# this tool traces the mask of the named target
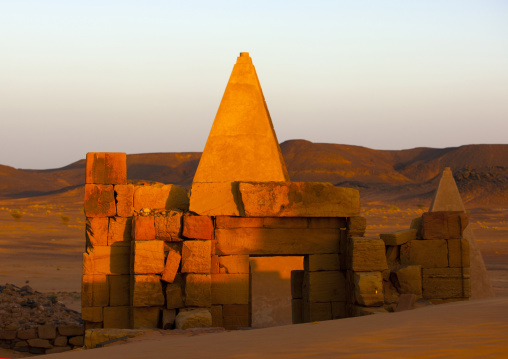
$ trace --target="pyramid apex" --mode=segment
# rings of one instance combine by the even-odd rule
[[[435,196],[430,207],[430,212],[443,211],[461,211],[465,212],[465,208],[463,204],[462,199],[455,181],[450,167],[446,167],[443,171]]]

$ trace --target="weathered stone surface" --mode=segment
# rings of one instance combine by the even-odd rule
[[[330,320],[332,319],[332,310],[330,302],[326,303],[319,303],[303,301],[303,314],[304,322],[310,322]]]
[[[83,275],[94,274],[113,274],[117,275],[124,274],[130,274],[130,247],[124,246],[95,246],[97,247],[87,249],[87,252],[83,253]]]
[[[385,243],[380,239],[372,239],[357,237],[348,238],[348,252],[349,254],[348,259],[350,263],[349,268],[355,271],[382,271],[388,268],[385,253]]]
[[[468,226],[468,218],[466,213],[462,212],[427,212],[422,215],[422,235],[424,239],[458,239],[462,238],[463,231]]]
[[[107,244],[111,246],[115,243],[118,245],[122,244],[129,245],[131,241],[132,223],[132,218],[115,217],[111,217],[109,220],[109,226],[107,238]]]
[[[471,293],[470,272],[469,268],[431,268],[427,269],[423,268],[423,297],[427,299],[438,299],[457,298],[470,297]]]
[[[399,293],[404,294],[414,294],[421,298],[422,294],[422,267],[419,265],[405,265],[407,266],[402,266],[392,271],[390,275],[390,279],[397,289]]]
[[[181,269],[182,273],[202,273],[206,274],[210,273],[211,257],[211,241],[192,240],[188,240],[183,242],[182,253],[182,267]]]
[[[92,218],[87,218],[86,223],[86,232],[87,246],[103,246],[107,245],[108,235],[108,230],[109,218],[105,217],[90,217]]]
[[[303,270],[292,270],[291,273],[291,295],[293,299],[303,298],[303,287],[304,275],[305,271]]]
[[[16,337],[16,330],[8,330],[0,329],[0,340],[14,340]]]
[[[171,283],[167,285],[166,290],[166,305],[167,309],[175,309],[184,307],[182,288],[181,283],[177,282],[173,283]]]
[[[81,310],[81,316],[82,320],[92,322],[96,322],[96,323],[104,321],[103,320],[103,307],[82,307]]]
[[[189,210],[189,198],[185,189],[175,185],[151,185],[149,186],[139,186],[134,191],[134,210],[138,211],[144,208],[155,209],[172,209]]]
[[[418,296],[414,294],[410,294],[406,293],[407,294],[402,294],[400,295],[398,303],[395,309],[395,312],[399,312],[407,310],[411,310],[415,308],[415,304],[417,299],[418,299]]]
[[[331,303],[332,309],[332,319],[336,319],[345,318],[347,317],[346,302],[333,302]]]
[[[194,182],[271,181],[289,181],[289,178],[258,79],[251,59],[247,53],[241,53],[233,70],[222,99],[194,178]]]
[[[212,305],[211,309],[210,310],[212,317],[212,326],[215,327],[223,327],[223,318],[222,305]]]
[[[82,347],[84,344],[84,338],[81,334],[81,336],[77,336],[70,338],[69,339],[69,344],[73,345],[74,346]]]
[[[171,284],[174,280],[179,268],[181,260],[181,254],[176,251],[172,249],[170,249],[166,258],[166,260],[164,270],[162,273],[162,280]]]
[[[385,304],[390,304],[397,303],[399,299],[400,294],[399,293],[393,284],[390,280],[383,280],[383,287]]]
[[[131,322],[130,318],[131,312],[131,308],[127,306],[122,306],[120,307],[105,307],[103,316],[104,316],[103,328],[117,328],[119,329],[124,328],[131,328]]]
[[[143,308],[132,308],[132,329],[147,328],[158,328],[159,323],[160,319],[161,308],[153,307],[147,307]]]
[[[387,263],[390,268],[400,265],[400,247],[398,246],[386,246],[386,253]]]
[[[82,275],[82,307],[94,307],[109,306],[109,286],[107,278],[107,275]]]
[[[420,265],[424,268],[448,267],[448,249],[446,240],[440,239],[442,240],[416,240],[408,242],[401,246],[400,253],[401,265]]]
[[[308,222],[308,227],[311,228],[337,228],[346,229],[347,227],[347,219],[344,217],[315,217],[311,218],[307,218]]]
[[[29,346],[34,348],[38,348],[49,349],[53,347],[48,339],[36,338],[34,339],[29,339],[28,342]]]
[[[162,290],[162,286],[160,281],[160,277],[156,275],[134,275],[131,282],[132,304],[135,308],[136,307],[160,306],[164,305],[164,296]]]
[[[345,294],[346,290],[344,273],[339,271],[323,271],[319,272],[305,272],[303,284],[303,297],[306,302],[321,302],[344,301],[346,300]]]
[[[200,183],[194,182],[191,189],[189,211],[196,213],[199,215],[216,216],[238,216],[244,214],[243,209],[241,212],[241,203],[239,198],[238,183],[234,182],[204,183]]]
[[[185,306],[206,307],[210,307],[212,303],[212,284],[211,275],[207,274],[187,274],[185,277],[185,296],[184,298]]]
[[[181,241],[180,237],[182,232],[182,222],[183,212],[178,210],[171,210],[163,215],[155,217],[155,235],[156,239],[167,241]]]
[[[164,260],[165,259],[164,252],[164,241],[154,240],[152,241],[135,241],[132,243],[133,253],[133,266],[134,274],[159,274],[163,272],[165,267]]]
[[[37,334],[35,329],[31,328],[33,329],[20,329],[17,331],[17,335],[16,335],[18,339],[25,340],[36,338]]]
[[[132,239],[137,241],[144,240],[156,240],[155,221],[153,216],[134,216],[132,222]]]
[[[300,255],[311,254],[338,253],[339,249],[340,229],[280,229],[258,228],[239,228],[237,229],[216,229],[215,233],[215,237],[218,242],[216,250],[218,254],[225,255],[248,254],[271,255]]]
[[[353,275],[354,286],[355,290],[355,300],[357,304],[364,306],[380,306],[384,304],[384,299],[382,277],[380,272],[355,272]]]
[[[312,255],[304,256],[304,269],[307,271],[336,271],[342,269],[340,268],[339,255],[337,254],[316,254]]]
[[[232,255],[230,256],[218,256],[219,273],[224,274],[249,274],[249,255]]]
[[[212,274],[211,277],[212,285],[211,296],[212,304],[249,304],[249,274]]]
[[[116,215],[116,207],[114,195],[114,190],[112,185],[107,185],[85,184],[85,196],[84,203],[85,215],[88,217],[111,217]]]
[[[109,290],[110,306],[128,306],[130,303],[130,275],[108,275],[109,285]]]
[[[263,228],[263,223],[265,218],[247,217],[242,217],[220,216],[216,216],[216,229],[225,229],[248,228]]]
[[[46,325],[40,325],[38,328],[38,337],[42,339],[55,339],[56,337],[57,332],[56,330],[56,326],[48,324],[44,324]]]
[[[329,183],[311,182],[240,182],[239,187],[245,215],[249,217],[351,217],[359,214],[360,207],[358,190],[349,188],[336,187]]]
[[[230,330],[235,330],[239,328],[246,327],[250,327],[250,318],[249,305],[245,304],[224,304],[223,307],[223,325],[225,329]]]
[[[176,329],[203,328],[208,327],[212,327],[212,316],[209,309],[201,308],[184,311],[180,311],[176,317],[175,325]]]
[[[96,348],[97,344],[103,343],[111,340],[120,338],[125,337],[132,338],[146,333],[146,330],[119,329],[92,329],[86,331],[85,338],[85,345],[87,349],[91,349]]]
[[[86,157],[86,184],[127,184],[127,178],[126,153],[100,152],[89,152]]]
[[[82,326],[75,326],[67,325],[65,326],[60,326],[57,328],[58,332],[59,335],[66,336],[83,336],[84,334],[84,327]],[[76,345],[78,344],[74,344],[72,345]]]
[[[167,330],[168,329],[173,329],[175,324],[176,318],[176,309],[167,310],[169,309],[163,309],[162,314],[162,328]]]
[[[348,236],[353,237],[363,237],[366,230],[366,228],[367,222],[365,217],[359,216],[353,216],[349,218],[348,219],[347,224]]]
[[[268,217],[263,219],[263,227],[268,228],[308,228],[308,218],[288,217]],[[334,227],[324,227],[327,228],[336,228]]]
[[[465,238],[461,239],[451,239],[447,240],[448,250],[448,255],[449,267],[470,267],[470,250],[469,241]]]
[[[114,186],[114,190],[116,199],[117,215],[120,217],[132,217],[134,213],[133,200],[134,189],[134,185],[130,184],[121,184]]]
[[[301,298],[296,298],[298,299],[293,298],[291,302],[292,314],[292,324],[299,324],[304,322],[303,315],[303,299]]]
[[[53,344],[54,346],[63,347],[67,346],[68,342],[68,340],[66,336],[57,336],[55,339]]]
[[[390,246],[396,246],[401,245],[411,240],[415,240],[416,236],[417,230],[413,229],[408,229],[410,230],[402,230],[391,233],[388,233],[380,234],[380,238],[385,242],[385,245]]]
[[[197,216],[186,213],[183,218],[183,236],[187,238],[195,239],[210,240],[212,239],[213,227],[212,219],[208,216]]]

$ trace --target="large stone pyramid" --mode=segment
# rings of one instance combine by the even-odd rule
[[[248,53],[244,52],[237,59],[222,99],[194,178],[193,183],[219,183],[241,181],[257,181],[261,182],[278,181],[290,181],[287,171],[258,78],[254,67]]]
[[[482,298],[493,297],[494,293],[491,284],[484,262],[482,255],[478,247],[477,242],[470,223],[464,231],[463,236],[468,240],[470,248],[471,289],[471,299],[478,299]],[[443,211],[461,211],[466,212],[465,208],[455,181],[453,177],[451,169],[447,167],[443,172],[436,194],[430,208],[430,212]]]

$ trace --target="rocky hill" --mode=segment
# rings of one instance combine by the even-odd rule
[[[440,149],[432,148],[417,148],[405,150],[376,150],[363,147],[350,145],[315,143],[303,140],[289,140],[280,145],[292,181],[319,181],[330,182],[337,185],[358,188],[364,201],[369,201],[425,203],[430,200],[435,189],[441,172],[445,167],[451,167],[464,200],[471,205],[484,206],[499,206],[508,205],[508,145],[470,145]],[[81,186],[84,182],[85,161],[81,160],[62,168],[47,170],[24,170],[0,165],[0,198],[14,198],[44,195],[66,191]],[[128,179],[173,183],[189,188],[200,158],[200,153],[153,153],[127,155]]]

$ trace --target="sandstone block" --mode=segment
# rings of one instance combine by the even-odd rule
[[[293,299],[303,298],[303,287],[304,275],[305,271],[303,270],[292,270],[291,273],[291,295]]]
[[[348,235],[351,237],[363,237],[366,230],[366,228],[367,222],[365,217],[358,216],[354,216],[349,218],[348,219],[347,225]]]
[[[310,322],[332,320],[332,311],[330,302],[324,303],[319,303],[303,301],[303,316],[304,322]]]
[[[212,303],[211,297],[212,291],[211,275],[207,274],[187,274],[185,277],[185,296],[184,298],[185,306],[206,307],[210,307]]]
[[[164,305],[164,296],[162,291],[162,287],[160,277],[156,275],[134,275],[131,282],[132,304],[135,308],[136,307],[160,306]]]
[[[308,218],[308,224],[309,228],[337,228],[346,229],[347,227],[347,219],[344,217],[314,217],[312,218]]]
[[[134,274],[159,274],[163,272],[165,267],[164,260],[165,260],[164,251],[164,241],[153,240],[151,241],[135,241],[132,243],[133,255],[133,266]]]
[[[336,271],[341,270],[339,260],[339,254],[315,254],[313,255],[309,255],[304,257],[304,269],[307,271]]]
[[[137,241],[144,240],[156,240],[155,221],[153,216],[134,216],[132,222],[132,239]]]
[[[57,336],[55,339],[53,344],[54,346],[63,347],[67,346],[68,342],[68,340],[66,336]]]
[[[422,217],[417,217],[412,220],[410,227],[410,229],[414,229],[417,231],[416,236],[417,239],[422,239]]]
[[[297,299],[293,298],[291,302],[292,312],[292,324],[299,324],[304,322],[303,315],[303,301],[302,297]]]
[[[134,185],[130,184],[121,184],[114,186],[114,190],[116,199],[117,215],[120,217],[132,217],[134,214],[133,199],[134,189]]]
[[[195,239],[210,240],[212,239],[213,227],[212,219],[208,216],[197,216],[186,213],[183,218],[183,236],[187,238]]]
[[[246,217],[351,217],[359,214],[360,206],[358,190],[349,188],[336,187],[329,183],[311,182],[239,182],[239,189]]]
[[[46,325],[40,325],[38,328],[38,337],[42,339],[55,339],[56,337],[57,332],[56,330],[56,326],[48,324],[44,324]]]
[[[84,338],[82,335],[80,336],[71,337],[69,340],[69,344],[73,345],[74,346],[82,347],[84,344]]]
[[[390,304],[397,303],[399,300],[400,295],[399,293],[393,284],[390,280],[383,280],[383,286],[384,294],[385,304]]]
[[[410,229],[408,230],[402,230],[391,233],[388,233],[380,234],[380,238],[385,242],[385,245],[390,246],[396,246],[401,245],[409,241],[414,240],[416,239],[416,235],[417,231],[414,229]]]
[[[158,328],[160,320],[161,309],[156,307],[147,307],[143,308],[132,308],[132,329],[147,328]]]
[[[470,267],[470,250],[469,241],[464,238],[460,239],[451,239],[447,240],[448,250],[448,255],[449,267]]]
[[[418,296],[414,294],[410,294],[406,293],[407,294],[401,294],[396,309],[395,307],[395,312],[398,312],[406,310],[411,310],[415,308],[415,304],[417,299],[418,299]]]
[[[201,308],[185,311],[180,311],[176,317],[176,329],[202,328],[211,327],[212,325],[212,316],[209,309]]]
[[[390,246],[386,246],[386,253],[387,263],[389,267],[390,268],[395,267],[400,265],[400,246],[394,246],[388,245]]]
[[[183,212],[179,210],[171,210],[162,215],[155,217],[155,238],[166,241],[181,241],[180,237],[182,232],[182,222]]]
[[[391,272],[390,277],[391,281],[395,286],[400,294],[414,294],[421,298],[422,294],[422,270],[420,265],[408,265],[406,266],[402,266]]]
[[[81,310],[81,317],[83,321],[94,322],[98,323],[103,321],[103,307],[82,307]]]
[[[108,275],[109,285],[109,290],[110,306],[128,306],[130,303],[130,275]]]
[[[332,319],[336,319],[345,318],[347,317],[346,302],[333,302],[331,303],[332,309]]]
[[[67,325],[65,326],[60,326],[56,329],[58,329],[58,334],[62,336],[80,336],[84,335],[84,328],[83,326],[71,325]],[[78,344],[74,344],[72,345],[76,345]]]
[[[193,183],[192,185],[190,199],[189,211],[202,215],[213,216],[236,216],[243,215],[243,210],[241,214],[237,204],[239,201],[238,183],[230,182],[221,182],[219,183]]]
[[[83,253],[83,275],[96,274],[113,274],[117,275],[124,274],[130,274],[130,256],[131,248],[126,246],[95,246],[97,247],[87,249],[87,252]]]
[[[84,321],[85,331],[85,332],[92,329],[99,329],[103,328],[103,324],[101,319],[101,322],[94,322]]]
[[[183,242],[182,253],[182,267],[181,269],[182,273],[202,273],[206,274],[210,273],[211,263],[211,241],[189,240]]]
[[[0,329],[0,340],[13,340],[15,339],[17,334],[16,330],[10,330]]]
[[[219,273],[224,274],[249,274],[249,255],[232,255],[230,256],[218,256]]]
[[[171,249],[168,253],[165,264],[164,270],[162,273],[162,277],[161,279],[166,282],[171,283],[174,281],[180,265],[181,259],[181,254],[176,251]]]
[[[459,298],[470,297],[471,293],[470,273],[468,268],[431,268],[427,269],[423,268],[423,297],[427,299],[438,299]]]
[[[308,218],[288,217],[268,217],[263,219],[263,227],[268,228],[308,228]],[[335,227],[330,227],[333,228]]]
[[[86,234],[87,246],[106,246],[108,238],[108,230],[109,218],[105,217],[92,217],[86,219]]]
[[[230,330],[235,330],[242,327],[250,327],[250,316],[249,305],[245,304],[237,305],[239,304],[225,304],[222,311],[223,313],[223,325],[225,329]]]
[[[29,346],[33,348],[39,348],[48,349],[53,348],[49,340],[40,338],[37,338],[33,339],[29,339],[28,342]]]
[[[298,255],[332,253],[339,253],[340,229],[311,229],[307,228],[297,229],[244,228],[236,229],[215,229],[215,237],[218,242],[216,250],[218,254],[225,255],[247,254],[270,255]]]
[[[108,282],[107,275],[82,275],[82,307],[94,307],[109,306],[109,287]],[[43,338],[46,339],[53,339],[51,338]]]
[[[176,318],[176,309],[170,309],[172,310],[164,309],[163,308],[162,315],[162,328],[166,330],[169,329],[173,329],[175,324]]]
[[[212,326],[215,327],[223,327],[223,318],[222,305],[212,305],[211,309],[212,321]]]
[[[380,239],[370,239],[357,237],[353,237],[348,239],[348,246],[350,269],[357,271],[382,271],[388,268],[385,253],[385,243]]]
[[[87,153],[86,162],[86,184],[127,184],[127,174],[126,155],[125,153],[99,152]]]
[[[210,274],[218,274],[220,273],[219,262],[219,256],[212,254],[211,259],[211,265]],[[212,244],[212,252],[214,252],[213,248],[214,246],[212,242]]]
[[[23,340],[33,339],[37,337],[37,334],[35,329],[19,329],[17,332],[17,338]]]
[[[111,246],[115,243],[118,245],[123,244],[129,246],[131,241],[132,223],[132,218],[115,217],[111,217],[109,220],[109,227],[107,237],[107,244]]]
[[[114,190],[112,185],[107,185],[85,184],[85,196],[84,203],[85,215],[88,217],[111,217],[116,215],[116,207],[114,195]]]
[[[189,210],[189,198],[185,189],[174,185],[152,185],[150,186],[139,186],[134,191],[134,210],[138,211],[144,208],[157,209],[172,209]]]
[[[380,306],[384,304],[383,283],[382,277],[380,272],[355,272],[353,275],[354,286],[355,292],[355,300],[357,304],[364,306]]]
[[[246,228],[262,228],[263,226],[264,218],[246,217],[216,216],[216,229],[225,229]]]
[[[95,348],[98,344],[123,337],[132,338],[146,333],[146,330],[120,329],[95,329],[95,328],[86,332],[85,337],[85,345],[87,349],[91,349]]]
[[[467,214],[463,212],[456,212],[448,211],[446,212],[427,212],[422,215],[422,235],[424,239],[460,239],[464,230],[468,224]]]
[[[249,304],[249,274],[213,274],[211,277],[212,285],[211,296],[212,304]]]
[[[167,309],[175,309],[184,307],[184,304],[181,284],[177,282],[173,283],[171,283],[167,285],[166,290],[166,305]]]
[[[322,271],[318,272],[304,272],[303,291],[303,297],[306,302],[312,302],[314,303],[319,302],[346,301],[345,292],[346,292],[345,277],[344,273],[339,271]]]
[[[424,268],[429,268],[448,267],[448,249],[446,240],[441,239],[439,240],[432,240],[416,240],[408,242],[401,246],[400,253],[401,265],[420,265]]]

